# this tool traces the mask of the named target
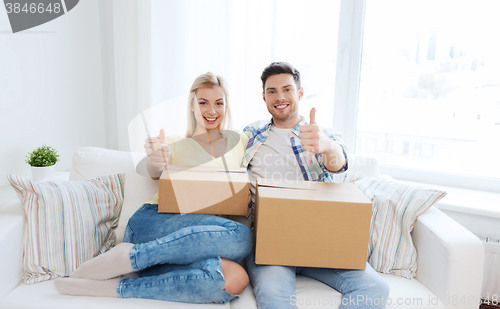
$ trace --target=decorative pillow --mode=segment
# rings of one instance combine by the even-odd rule
[[[117,226],[124,198],[124,175],[120,174],[100,177],[87,181],[50,181],[38,183],[12,174],[7,176],[22,203],[26,216],[27,222],[24,235],[24,255],[23,259],[24,283],[31,284],[69,275],[84,262],[110,249],[115,243],[115,230]]]
[[[373,268],[379,272],[397,275],[411,279],[416,276],[417,264],[417,253],[410,234],[413,229],[416,219],[430,207],[446,195],[446,192],[429,188],[408,185],[380,178],[368,177],[353,181],[373,203],[372,216],[368,253],[368,261]]]
[[[101,175],[106,175],[122,173],[126,175],[126,184],[124,188],[124,193],[126,197],[123,205],[119,223],[116,231],[117,243],[122,242],[124,234],[129,218],[147,201],[151,200],[153,196],[158,193],[158,181],[153,180],[148,176],[143,176],[137,173],[134,163],[142,160],[145,156],[145,152],[132,152],[120,151],[96,147],[81,147],[74,153],[72,163],[69,180],[78,181],[89,180]]]

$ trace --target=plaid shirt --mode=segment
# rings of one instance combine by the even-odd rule
[[[297,160],[303,176],[304,180],[309,181],[333,182],[333,174],[346,171],[348,167],[347,160],[347,156],[344,151],[346,162],[342,169],[334,173],[327,170],[322,159],[322,154],[316,154],[303,150],[299,136],[300,132],[299,127],[307,123],[302,116],[300,121],[292,130],[289,136],[292,148]],[[245,127],[243,131],[249,138],[243,161],[243,166],[248,167],[255,154],[256,154],[262,144],[266,141],[270,134],[272,120],[270,121],[257,121]],[[331,129],[322,127],[323,132],[329,137],[340,144],[344,150],[343,144],[338,134]]]

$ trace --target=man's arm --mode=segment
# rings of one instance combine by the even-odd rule
[[[323,158],[323,163],[327,169],[331,172],[338,172],[346,165],[346,160],[342,146],[337,142],[325,135],[330,145],[326,150],[322,152]]]
[[[304,150],[312,152],[317,154],[321,153],[323,157],[323,163],[330,172],[340,172],[346,163],[346,160],[342,146],[332,138],[326,135],[323,131],[317,124],[315,120],[316,109],[312,107],[310,114],[310,124],[300,126],[300,133],[299,137]]]

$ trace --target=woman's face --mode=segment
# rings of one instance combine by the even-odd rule
[[[196,131],[200,133],[203,128],[207,130],[219,129],[222,121],[224,119],[226,107],[225,106],[226,102],[224,93],[221,87],[217,86],[212,88],[200,88],[196,91],[193,106],[194,113],[197,124]]]

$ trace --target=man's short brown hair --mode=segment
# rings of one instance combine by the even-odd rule
[[[297,88],[297,89],[301,88],[300,75],[299,71],[293,67],[290,63],[286,62],[274,62],[265,68],[261,76],[263,91],[265,91],[264,86],[265,88],[265,83],[268,78],[273,75],[284,74],[291,74],[293,77],[295,81]]]

